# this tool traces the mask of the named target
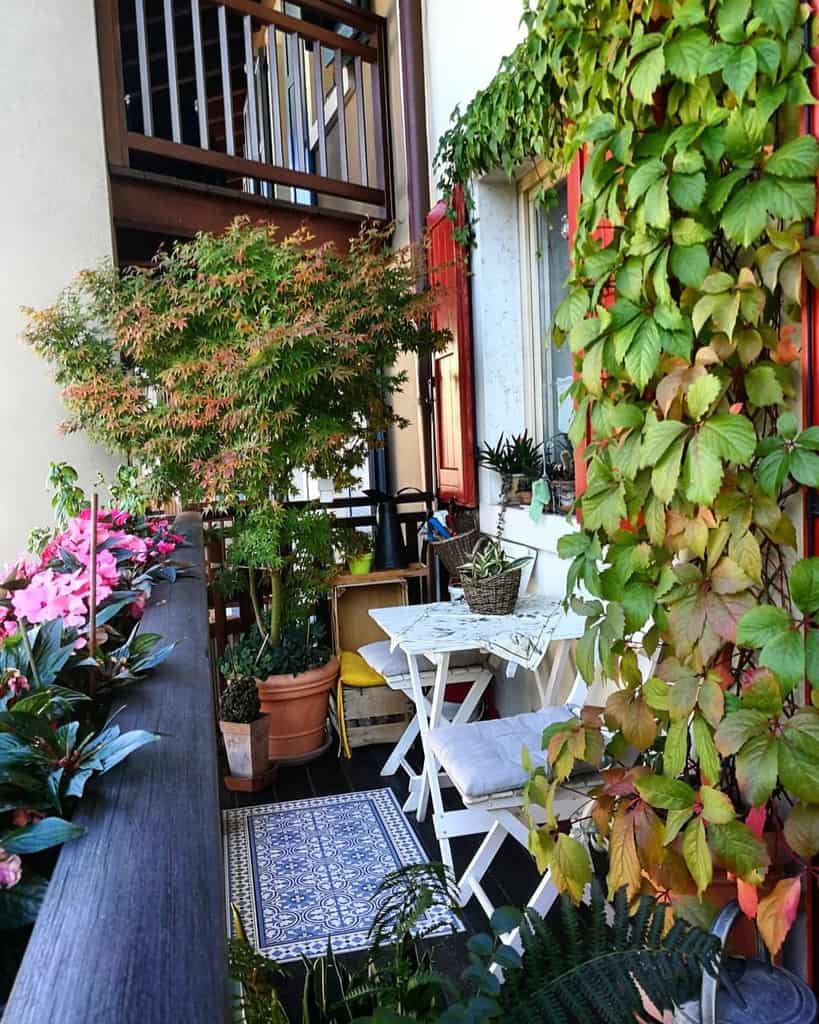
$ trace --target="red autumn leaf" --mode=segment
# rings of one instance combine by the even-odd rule
[[[740,908],[747,918],[754,919],[757,915],[759,900],[759,891],[758,887],[746,882],[741,879],[737,879],[737,897]]]
[[[801,324],[787,324],[781,329],[778,340],[776,349],[770,353],[773,361],[783,365],[788,365],[799,359],[801,350],[799,346],[794,340],[797,334],[797,331],[801,331]]]
[[[777,955],[796,917],[801,897],[801,877],[781,879],[770,894],[760,901],[757,914],[757,927],[772,957]]]
[[[747,825],[756,837],[761,839],[762,837],[767,816],[767,810],[765,805],[753,808],[748,814],[745,820]]]

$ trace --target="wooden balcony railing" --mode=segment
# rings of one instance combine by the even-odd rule
[[[337,0],[104,0],[96,0],[109,162],[113,170],[127,167],[299,205],[389,219],[393,213],[388,114],[386,34],[384,19]]]
[[[208,662],[208,619],[200,516],[186,512],[176,523],[191,545],[179,553],[192,567],[192,574],[157,586],[144,616],[144,629],[177,641],[177,648],[155,672],[120,695],[115,706],[126,705],[118,719],[122,728],[145,728],[160,732],[162,739],[133,753],[127,762],[90,785],[72,820],[87,827],[86,835],[62,847],[2,1020],[11,1024],[87,1024],[91,1022],[161,1024],[173,1021],[224,1024],[230,1017],[226,956],[227,923],[222,860],[214,702]]]

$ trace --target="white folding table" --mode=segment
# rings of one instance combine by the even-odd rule
[[[520,666],[534,673],[543,706],[554,701],[569,654],[569,642],[582,636],[586,620],[563,607],[559,597],[528,595],[520,599],[514,614],[502,616],[482,615],[471,612],[464,601],[447,602],[370,610],[370,615],[389,637],[392,649],[399,648],[406,654],[424,754],[424,769],[417,782],[419,789],[416,801],[418,821],[425,817],[429,795],[433,806],[433,821],[443,862],[453,868],[450,840],[456,836],[486,832],[492,827],[492,821],[482,812],[469,809],[446,811],[443,805],[439,766],[429,743],[429,732],[440,724],[450,658],[453,653],[478,650],[488,655],[494,655],[506,662],[509,678]],[[418,660],[423,654],[437,666],[430,700],[424,694]],[[542,677],[541,664],[552,641],[561,641],[547,680]]]

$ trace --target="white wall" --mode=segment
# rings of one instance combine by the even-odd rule
[[[45,8],[27,3],[4,3],[0,48],[0,135],[3,155],[0,194],[0,362],[3,384],[0,405],[0,435],[3,439],[3,482],[0,492],[0,564],[17,555],[31,526],[51,524],[51,513],[44,485],[49,461],[65,460],[76,466],[87,485],[100,469],[107,472],[113,461],[81,436],[61,437],[57,428],[64,415],[49,368],[19,341],[23,305],[39,307],[49,304],[76,272],[112,255],[113,247],[103,133],[93,0],[73,0]]]
[[[520,433],[527,425],[526,406],[531,404],[531,360],[526,359],[525,346],[531,345],[524,312],[518,190],[500,171],[472,184],[476,242],[472,257],[471,289],[477,444],[495,443],[500,434]],[[439,136],[446,130],[455,104],[464,108],[479,90],[491,82],[504,55],[510,53],[525,35],[520,25],[521,6],[514,0],[425,0],[425,25],[427,98],[430,159],[434,154]],[[504,537],[529,546],[537,558],[530,588],[563,598],[567,564],[557,557],[557,539],[575,527],[559,516],[545,515],[532,522],[526,508],[509,508],[505,516]],[[496,701],[502,714],[511,714],[539,706],[534,680],[521,670],[511,679],[496,684]],[[496,532],[499,480],[494,472],[479,470],[480,527],[486,533]],[[440,194],[432,181],[432,196]]]
[[[459,103],[462,110],[479,90],[487,86],[497,72],[502,57],[511,53],[526,34],[520,23],[523,6],[521,0],[424,0],[423,12],[428,135],[430,161],[434,157],[440,136],[447,130],[452,112]],[[431,197],[439,195],[435,182],[431,177]]]

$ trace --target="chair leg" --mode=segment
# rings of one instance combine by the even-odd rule
[[[459,900],[462,907],[467,905],[474,894],[483,905],[481,898],[482,889],[479,884],[497,854],[507,835],[506,831],[499,822],[495,821],[459,880]],[[487,916],[492,916],[490,910]]]
[[[392,751],[380,772],[381,776],[385,777],[394,775],[402,765],[406,755],[419,733],[420,728],[417,713],[407,726]]]
[[[526,906],[532,908],[542,917],[546,915],[553,904],[558,894],[557,888],[551,878],[551,872],[547,870]],[[510,946],[518,952],[522,951],[522,943],[519,926],[512,931],[500,936],[501,941],[505,944]],[[502,968],[494,963],[490,968],[491,973],[502,980],[503,976]]]

